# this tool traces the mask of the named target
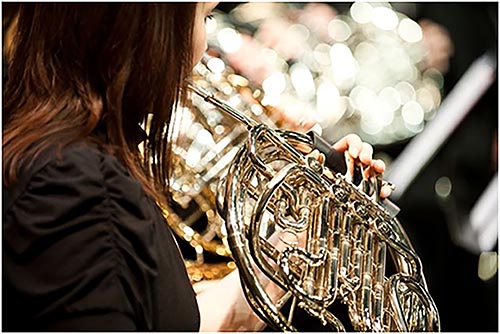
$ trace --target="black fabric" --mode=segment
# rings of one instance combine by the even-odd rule
[[[189,281],[181,255],[171,232],[158,207],[143,191],[140,185],[114,156],[105,154],[89,144],[79,143],[60,151],[49,150],[39,157],[32,167],[22,172],[19,181],[8,189],[3,188],[3,284],[2,317],[3,331],[142,330],[195,331],[199,330],[199,313],[194,293]]]

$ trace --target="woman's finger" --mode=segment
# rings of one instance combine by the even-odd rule
[[[375,173],[383,174],[385,171],[386,167],[384,161],[380,159],[373,159],[371,163],[371,166]]]
[[[345,152],[347,149],[352,159],[357,159],[362,148],[362,142],[360,137],[354,134],[350,134],[345,136],[334,144],[332,147],[336,150],[340,152]]]
[[[372,165],[372,161],[373,149],[371,145],[365,142],[364,141],[361,145],[361,150],[359,156],[359,160],[363,163],[367,165]]]
[[[392,187],[391,187],[387,185],[383,185],[380,191],[380,197],[382,198],[386,198],[390,196],[393,190]]]

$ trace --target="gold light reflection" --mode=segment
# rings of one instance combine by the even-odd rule
[[[478,276],[482,281],[487,281],[493,278],[497,274],[498,268],[498,256],[497,252],[482,252],[479,257],[478,270]]]
[[[424,114],[421,105],[415,101],[410,101],[404,105],[402,109],[402,116],[405,122],[409,124],[410,125],[418,125],[422,123],[424,118]]]
[[[400,37],[407,42],[411,43],[415,43],[421,41],[423,36],[422,31],[422,30],[418,24],[414,21],[408,18],[405,18],[401,20],[401,21],[398,28],[398,32]]]
[[[328,26],[328,32],[331,37],[336,41],[343,42],[345,41],[351,36],[352,32],[350,26],[344,21],[339,19],[335,19],[331,21],[330,22]]]
[[[285,76],[282,74],[284,73],[276,72],[266,78],[262,84],[262,87],[266,95],[273,96],[278,96],[285,91],[286,87],[286,81]]]
[[[291,81],[300,99],[309,99],[313,98],[316,93],[316,89],[313,76],[310,70],[305,65],[300,63],[296,63],[290,67],[290,75]]]
[[[236,30],[229,28],[222,28],[217,34],[217,38],[223,51],[227,53],[231,53],[236,51],[240,48],[242,44],[242,40],[240,34]]]
[[[358,65],[351,51],[345,44],[341,43],[336,43],[331,46],[330,52],[331,62],[332,64],[331,69],[334,77],[334,81],[337,86],[341,88],[347,87],[352,84],[357,73],[358,69]]]
[[[221,59],[217,58],[213,57],[215,58],[211,58],[207,63],[207,66],[212,72],[217,73],[219,74],[223,72],[225,68],[225,64],[224,63]]]
[[[347,103],[344,98],[341,97],[337,87],[330,82],[324,82],[319,85],[316,96],[316,108],[318,116],[318,121],[321,124],[335,124],[344,114],[347,108]]]
[[[448,177],[444,176],[438,179],[435,183],[435,193],[440,197],[444,199],[448,197],[450,194],[452,189],[452,185],[451,181]]]
[[[329,53],[330,51],[330,46],[324,43],[319,43],[314,49],[313,54],[315,61],[319,63],[321,67],[322,66],[328,66],[331,64],[330,59]]]
[[[350,13],[351,15],[354,20],[358,23],[362,24],[369,23],[371,20],[372,16],[373,8],[370,4],[371,3],[363,2],[356,2],[351,6]]]
[[[397,27],[399,21],[396,13],[389,8],[381,6],[382,7],[377,7],[373,9],[372,16],[372,23],[377,27],[383,30],[391,30]]]

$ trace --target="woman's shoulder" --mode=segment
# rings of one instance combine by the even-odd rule
[[[44,150],[33,160],[23,165],[18,172],[18,180],[10,186],[3,188],[3,214],[11,207],[19,197],[28,192],[32,192],[49,187],[65,186],[69,185],[84,196],[90,191],[109,186],[118,187],[130,183],[135,185],[136,191],[140,191],[139,183],[132,179],[124,165],[114,156],[103,151],[98,146],[91,143],[80,141],[62,148],[56,146],[52,146]],[[118,177],[121,182],[109,182]]]
[[[84,141],[79,141],[64,147],[53,146],[46,149],[27,167],[21,169],[21,178],[30,178],[46,169],[54,169],[55,172],[66,173],[74,169],[78,169],[82,171],[93,172],[99,171],[104,167],[113,168],[126,172],[125,168],[118,160],[115,156],[105,152],[95,144]]]

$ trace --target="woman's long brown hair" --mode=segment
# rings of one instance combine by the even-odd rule
[[[107,137],[102,146],[121,160],[135,178],[141,182],[146,193],[162,204],[165,195],[168,166],[166,137],[173,107],[185,100],[184,79],[190,74],[192,63],[192,34],[197,3],[178,3],[21,3],[18,24],[9,65],[8,78],[3,95],[4,120],[3,141],[3,183],[8,186],[17,180],[19,169],[30,162],[46,148],[56,146],[61,148],[74,142],[90,138],[97,132],[101,132]],[[149,133],[145,142],[145,153],[141,155],[137,143],[142,131],[139,125],[150,113]]]

